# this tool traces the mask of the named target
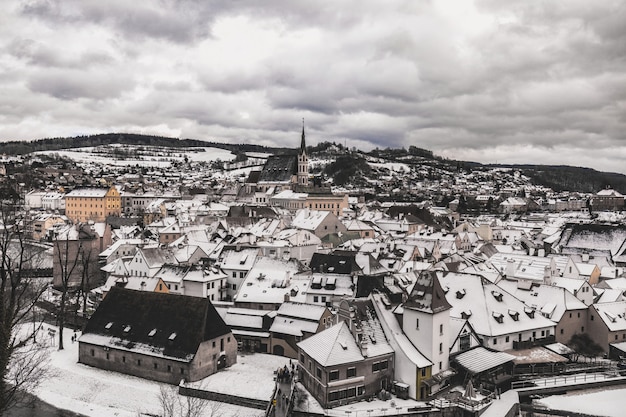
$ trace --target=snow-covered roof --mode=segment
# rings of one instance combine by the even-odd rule
[[[327,211],[321,211],[315,210],[303,209],[298,211],[295,217],[292,222],[292,226],[298,228],[308,230],[316,230],[320,225],[331,213]]]
[[[598,317],[604,322],[609,331],[621,331],[626,330],[626,301],[619,301],[619,302],[596,304],[592,305],[597,312]]]
[[[361,352],[361,348],[357,344],[353,336],[345,322],[341,322],[297,344],[300,349],[322,366],[326,367],[352,363],[362,361],[365,359]]]
[[[76,198],[104,198],[109,190],[108,188],[103,189],[97,188],[82,188],[80,189],[75,189],[66,194],[66,199],[67,197]]]
[[[455,357],[454,361],[464,368],[469,372],[473,374],[478,374],[497,367],[506,363],[515,360],[514,356],[504,352],[492,352],[480,346],[466,352],[460,354]]]
[[[319,305],[295,302],[284,302],[279,308],[277,312],[279,316],[298,318],[318,323],[326,310],[326,307]]]
[[[374,306],[382,328],[389,343],[397,354],[401,351],[403,355],[419,368],[422,369],[432,365],[432,362],[421,353],[406,336],[392,310],[388,310],[383,304],[382,299],[384,296],[380,294],[373,294],[372,297]]]
[[[482,276],[467,274],[455,273],[451,272],[444,276],[440,276],[439,280],[446,293],[446,299],[452,306],[450,316],[467,319],[478,335],[490,337],[515,333],[544,328],[553,328],[555,323],[539,314],[535,314],[532,309],[500,287],[491,283],[484,283]]]

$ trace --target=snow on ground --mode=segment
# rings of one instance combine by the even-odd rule
[[[142,146],[136,146],[126,145],[122,146],[67,149],[63,150],[34,152],[34,154],[44,154],[48,155],[53,154],[70,159],[78,163],[83,163],[87,162],[110,166],[133,166],[138,165],[149,167],[170,167],[172,159],[181,162],[186,156],[189,161],[200,162],[210,162],[219,159],[223,161],[228,161],[233,160],[235,156],[230,151],[223,149],[210,147],[189,149],[198,149],[198,152],[182,149],[176,149],[164,148],[160,152],[158,147],[149,147],[150,151],[138,151],[139,148],[147,148]],[[111,148],[122,148],[128,151],[136,151],[136,156],[129,156],[123,159],[118,155],[112,152]]]
[[[274,387],[274,373],[280,367],[289,366],[289,359],[284,357],[264,354],[240,354],[237,358],[237,363],[219,372],[191,385],[196,387],[201,386],[203,389],[226,394],[242,396],[248,398],[263,400],[270,400]]]
[[[374,163],[370,162],[369,165],[373,167],[384,168],[385,168],[393,172],[408,173],[410,172],[410,168],[407,164],[401,163],[393,163],[389,162],[385,163]]]
[[[606,387],[596,390],[579,391],[568,394],[551,396],[538,400],[534,400],[534,404],[546,407],[553,410],[560,410],[570,412],[577,412],[592,416],[615,417],[620,417],[624,416],[624,398],[626,395],[626,388],[615,388]]]
[[[103,370],[77,363],[78,357],[78,343],[71,343],[72,330],[64,329],[64,350],[58,351],[56,347],[51,347],[50,365],[54,375],[39,386],[34,394],[42,400],[56,407],[91,417],[135,417],[148,414],[157,415],[161,412],[158,401],[161,384],[140,378]],[[274,370],[289,363],[287,358],[261,354],[238,356],[238,363],[232,367],[213,375],[198,383],[222,393],[269,400],[274,386]],[[220,404],[219,413],[223,417],[235,416],[242,417],[263,415],[264,411],[226,404]],[[53,326],[45,325],[44,334]]]

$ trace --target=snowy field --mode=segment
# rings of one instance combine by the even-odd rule
[[[44,381],[34,394],[40,399],[56,407],[91,417],[117,416],[122,417],[136,417],[144,415],[159,415],[161,411],[158,402],[161,384],[140,378],[102,370],[77,363],[78,357],[78,343],[71,343],[72,330],[65,330],[65,349],[61,351],[51,348],[51,366],[54,376]],[[289,359],[282,357],[260,354],[238,356],[238,363],[195,384],[224,393],[252,398],[269,400],[274,386],[274,370],[288,363]],[[226,404],[220,404],[217,413],[222,417],[239,416],[237,417],[263,416],[264,411]],[[53,327],[46,324],[46,328]]]
[[[186,156],[190,162],[210,162],[218,160],[225,161],[232,161],[236,156],[227,150],[212,147],[196,148],[167,148],[143,146],[121,145],[106,145],[108,146],[90,147],[51,151],[40,151],[33,154],[57,155],[72,160],[79,164],[86,163],[95,163],[106,166],[133,166],[138,165],[148,167],[169,167],[172,162],[182,162]]]
[[[615,417],[623,417],[626,413],[624,409],[624,399],[626,396],[626,388],[616,388],[606,387],[601,389],[573,392],[569,394],[551,396],[538,400],[533,403],[554,410],[560,410],[570,412],[576,412],[592,416]]]
[[[373,167],[382,168],[387,169],[392,172],[405,173],[410,173],[410,168],[407,164],[399,163],[378,163],[368,162],[369,165]]]

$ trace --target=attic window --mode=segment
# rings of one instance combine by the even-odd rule
[[[347,350],[347,346],[345,342],[339,342],[339,343],[343,350]]]
[[[462,299],[466,294],[466,293],[465,289],[462,289],[456,292],[456,298],[458,299]]]
[[[125,326],[124,330],[123,328],[124,333],[128,333],[131,329],[131,327],[132,326],[128,325],[126,326]]]
[[[502,313],[496,312],[494,311],[492,314],[495,319],[498,323],[503,323],[503,315]]]
[[[173,334],[172,332],[168,338],[169,341],[173,341],[176,337],[178,335],[174,332]]]
[[[514,321],[518,321],[519,319],[519,313],[517,311],[513,310],[509,310],[508,313],[512,318]]]
[[[105,325],[105,329],[109,330],[109,328],[110,330],[113,324],[113,322],[109,322]]]
[[[461,312],[461,316],[463,319],[467,319],[472,316],[472,311],[468,309],[468,310],[463,311]]]
[[[535,310],[529,307],[525,307],[524,311],[530,318],[534,318],[534,316]]]
[[[611,322],[615,323],[616,321],[616,316],[613,314],[609,312],[605,312],[605,314],[609,319]]]
[[[502,292],[501,294],[500,292],[495,290],[491,292],[493,296],[497,301],[501,302],[503,298]]]
[[[155,328],[151,330],[148,334],[149,337],[153,337],[156,334],[157,330],[156,328]]]

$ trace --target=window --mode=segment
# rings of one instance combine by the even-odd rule
[[[167,365],[167,371],[170,372],[171,372],[171,365]]]
[[[234,270],[232,273],[232,277],[235,278],[237,277],[237,274]]]
[[[212,347],[215,348],[216,346],[216,342],[214,341],[212,341]]]
[[[417,318],[416,321],[416,329],[419,329],[419,318]]]
[[[440,324],[439,329],[440,335],[443,335],[443,324]]]
[[[497,343],[497,338],[494,338],[493,341],[493,345],[496,345]]]
[[[591,321],[594,321],[594,316],[592,313],[590,320],[591,318]]]
[[[109,360],[110,359],[110,355],[107,351],[106,355],[106,359]]]
[[[316,370],[316,372],[317,378],[321,380],[322,372],[321,373],[321,368],[317,367]]]
[[[350,367],[352,368],[348,368],[346,374],[347,378],[355,377],[356,375],[356,368],[354,367]]]
[[[140,366],[141,366],[141,359],[138,359],[137,361],[137,365]]]
[[[222,337],[220,340],[220,351],[224,351],[224,340]]]
[[[180,374],[184,374],[185,372],[184,368],[180,368]]]
[[[334,381],[339,379],[339,371],[337,370],[333,370],[329,372],[329,381]]]
[[[439,353],[443,353],[443,344],[441,343],[439,343]]]
[[[362,395],[365,393],[364,386],[360,386],[358,387],[357,388],[357,395],[361,396]]]
[[[155,370],[158,369],[158,364],[155,362],[153,365]]]
[[[564,334],[564,329],[560,329],[560,333],[561,335]]]
[[[506,336],[505,338],[505,342],[508,343],[510,339],[509,336]]]
[[[439,370],[442,370],[442,362],[440,361],[438,365],[439,366]]]
[[[96,350],[92,349],[91,348],[90,353],[92,357],[95,356],[95,351]]]
[[[240,272],[240,278],[244,278],[245,276],[245,272]]]
[[[314,296],[313,299],[314,303],[317,303],[319,301],[319,297],[318,296]]]
[[[421,371],[421,375],[422,377],[426,377],[427,371],[426,373],[427,369],[426,368],[422,368]]]

